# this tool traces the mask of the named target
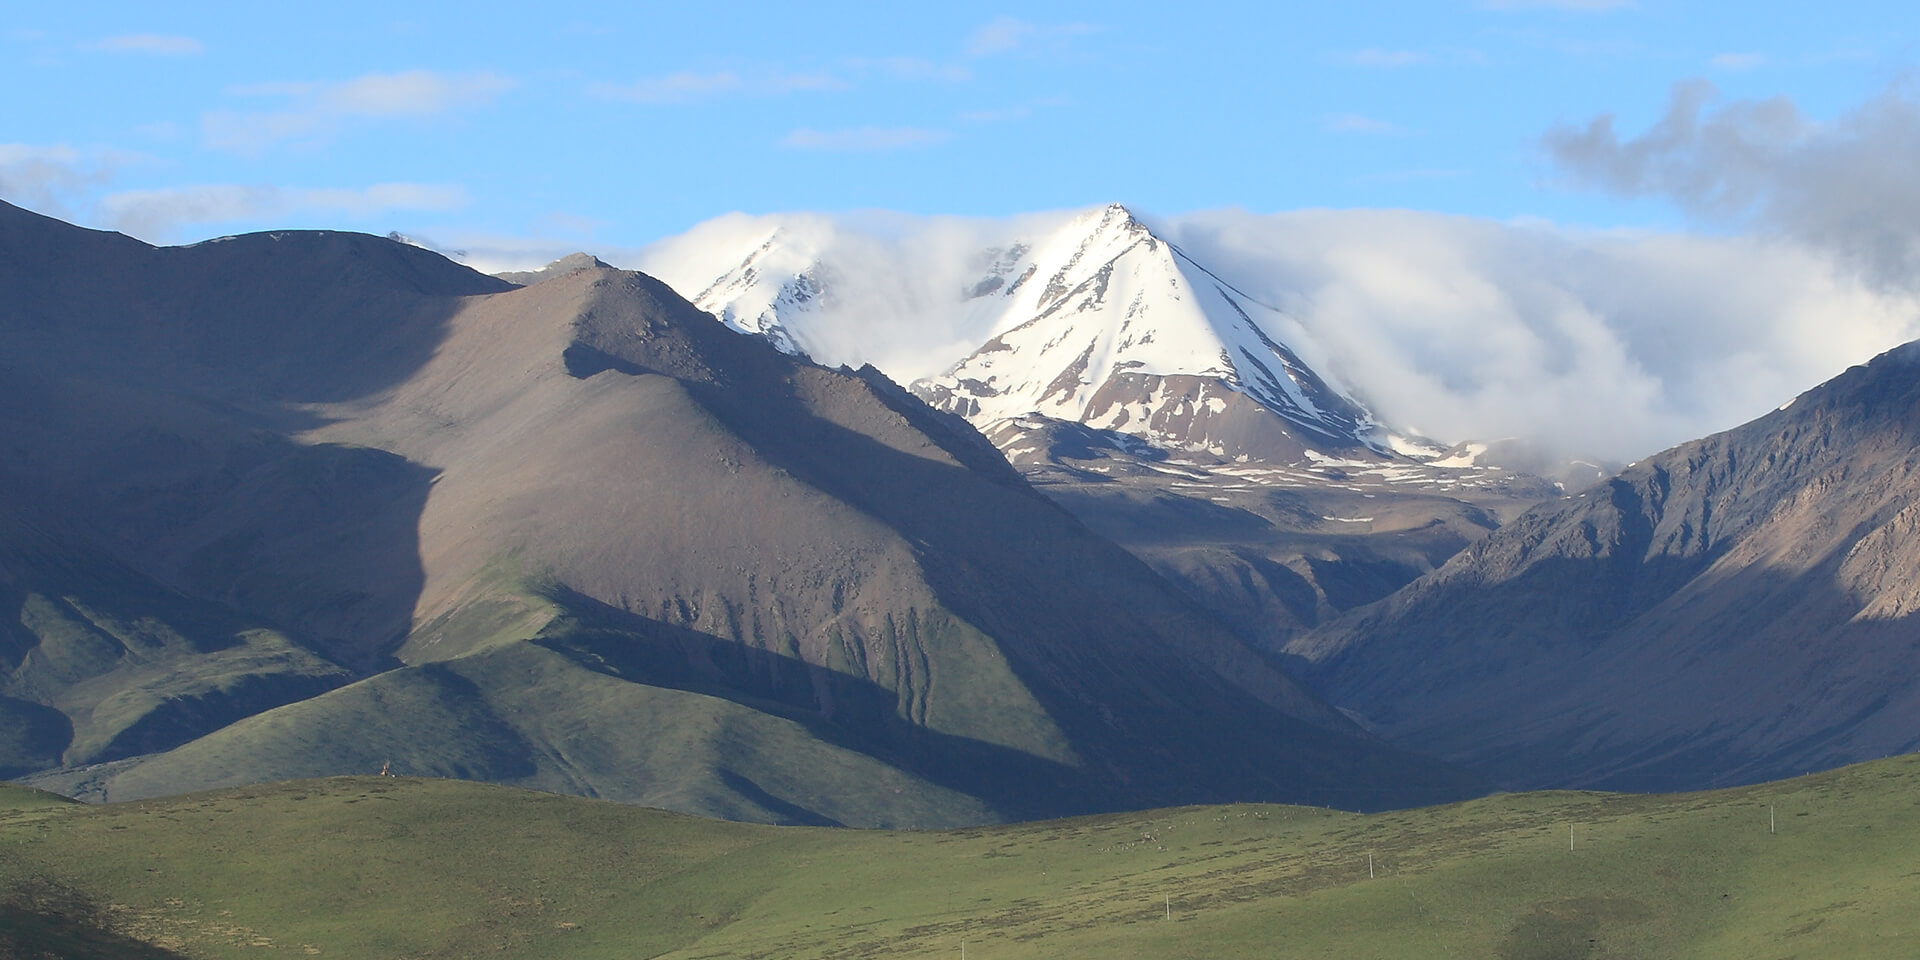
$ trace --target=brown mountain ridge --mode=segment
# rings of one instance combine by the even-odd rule
[[[1639,790],[1689,789],[1770,779],[1920,749],[1920,380],[1920,344],[1909,344],[1857,366],[1756,421],[1649,457],[1585,493],[1541,506],[1495,532],[1389,598],[1297,639],[1288,647],[1327,695],[1393,741],[1477,767],[1510,786],[1580,785]]]
[[[498,781],[746,819],[929,826],[1206,800],[1269,799],[1379,808],[1464,794],[1476,781],[1378,742],[1305,691],[1144,565],[1032,490],[970,426],[928,408],[873,371],[827,370],[726,330],[649,277],[589,264],[520,289],[401,243],[355,234],[286,231],[162,249],[0,206],[1,385],[0,490],[33,527],[0,527],[7,602],[65,612],[7,628],[1,706],[39,719],[14,768],[33,782],[89,797],[124,798],[260,780],[380,769]],[[123,736],[159,708],[176,714],[143,738]],[[20,546],[35,537],[58,548],[61,564]],[[124,751],[82,749],[120,735]]]

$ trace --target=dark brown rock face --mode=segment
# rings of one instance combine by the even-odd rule
[[[1511,785],[1574,784],[1653,790],[1753,781],[1913,750],[1920,740],[1920,539],[1920,348],[1910,344],[1848,371],[1759,421],[1660,453],[1579,495],[1536,508],[1385,601],[1295,641],[1291,646],[1331,698],[1398,743],[1478,766]]]

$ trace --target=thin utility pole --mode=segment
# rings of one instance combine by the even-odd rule
[[[1569,846],[1570,852],[1574,850],[1574,832],[1575,826],[1570,823],[1569,832]]]
[[[1169,922],[1171,919],[1170,896],[1171,894],[1163,893],[1163,897],[1165,902],[1166,912],[1166,918]]]
[[[1368,855],[1369,876],[1371,880],[1375,877],[1374,868],[1374,858],[1371,852]]]
[[[1769,813],[1769,830],[1770,834],[1775,833],[1775,820],[1774,805],[1770,804]]]

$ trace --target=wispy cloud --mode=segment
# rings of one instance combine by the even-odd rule
[[[1034,99],[1026,102],[1004,107],[975,109],[962,112],[957,116],[961,122],[976,124],[992,124],[1010,122],[1027,118],[1039,110],[1072,105],[1071,98],[1060,96],[1050,96]]]
[[[957,118],[963,122],[977,124],[993,124],[1010,122],[1030,117],[1034,109],[1029,104],[1017,104],[1008,107],[975,109],[961,112]]]
[[[1769,60],[1764,54],[1754,52],[1724,52],[1710,58],[1709,65],[1719,69],[1731,71],[1748,71],[1764,66]]]
[[[1326,129],[1332,132],[1384,136],[1406,136],[1410,131],[1400,125],[1355,113],[1336,113],[1325,116],[1323,120]]]
[[[976,29],[969,38],[965,48],[967,55],[977,57],[1006,52],[1017,48],[1032,35],[1038,28],[1031,22],[1003,15]]]
[[[1098,28],[1089,23],[1078,21],[1046,24],[1002,15],[977,28],[969,35],[963,48],[967,56],[976,58],[1021,52],[1030,52],[1051,49],[1057,52],[1071,39],[1097,32]]]
[[[1352,182],[1374,184],[1402,183],[1459,179],[1467,175],[1468,171],[1459,169],[1439,168],[1419,168],[1415,169],[1397,170],[1362,175],[1352,178]]]
[[[636,79],[627,83],[594,82],[586,88],[590,94],[601,98],[649,104],[683,104],[734,96],[776,96],[794,93],[847,91],[876,77],[897,81],[957,83],[972,79],[972,71],[963,65],[945,64],[918,57],[893,56],[885,57],[848,57],[836,61],[828,68],[794,71],[776,65],[696,71],[687,70]]]
[[[297,102],[288,110],[251,112],[216,110],[202,113],[202,132],[208,147],[255,154],[285,141],[302,138],[323,139],[336,133],[344,122],[355,119],[424,117],[487,105],[518,84],[515,79],[488,71],[461,73],[413,70],[395,73],[372,73],[334,84],[294,83],[270,83],[230,88],[229,93],[236,96],[289,98]]]
[[[745,74],[730,71],[700,72],[683,71],[665,75],[645,78],[626,84],[599,83],[589,86],[589,93],[603,98],[653,104],[685,103],[727,95],[773,95],[797,92],[839,91],[849,89],[851,85],[843,79],[824,72],[800,73],[773,71]]]
[[[157,34],[128,34],[107,37],[84,45],[86,49],[110,53],[162,55],[171,56],[196,55],[204,52],[204,46],[197,38],[181,35]]]
[[[1416,66],[1437,64],[1458,65],[1484,65],[1487,61],[1486,55],[1477,49],[1448,47],[1423,50],[1368,48],[1331,54],[1329,59],[1336,63],[1352,66],[1376,69],[1398,69]]]
[[[1545,151],[1575,184],[1624,196],[1664,198],[1690,214],[1710,221],[1760,227],[1839,254],[1883,284],[1920,291],[1920,169],[1911,160],[1920,154],[1920,90],[1897,84],[1832,122],[1815,122],[1787,97],[1721,103],[1715,86],[1696,78],[1674,85],[1665,116],[1638,136],[1621,137],[1611,113],[1595,117],[1585,125],[1555,127],[1542,138]]]
[[[451,74],[422,70],[414,70],[392,74],[369,74],[321,89],[317,105],[327,112],[342,116],[388,117],[433,115],[455,109],[489,104],[500,94],[517,86],[515,80],[490,72]]]
[[[950,140],[952,135],[944,130],[917,127],[897,127],[887,128],[868,126],[858,128],[824,131],[807,128],[795,129],[780,140],[781,146],[793,149],[820,151],[862,152],[883,151],[930,146]]]
[[[359,188],[292,188],[264,185],[216,184],[118,192],[102,198],[98,205],[105,222],[115,229],[154,241],[174,240],[181,228],[201,224],[277,220],[304,214],[322,214],[360,219],[401,211],[448,211],[468,207],[471,198],[463,187],[437,184],[385,183]]]
[[[65,144],[39,145],[16,143],[0,143],[0,197],[10,202],[55,216],[68,216],[84,195],[110,182],[122,168],[150,159],[141,155],[123,151],[76,148]]]
[[[935,82],[956,83],[965,82],[973,78],[972,70],[962,65],[941,63],[918,57],[895,56],[891,57],[852,57],[842,62],[849,71],[859,74],[875,73],[893,79],[915,82]]]
[[[1604,12],[1638,7],[1636,0],[1480,0],[1479,8],[1491,10],[1523,10],[1546,9],[1580,12]]]
[[[1431,56],[1421,51],[1369,48],[1349,53],[1336,54],[1334,60],[1355,66],[1379,68],[1399,68],[1431,62]]]

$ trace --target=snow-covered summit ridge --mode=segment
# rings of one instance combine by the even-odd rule
[[[743,260],[696,293],[687,292],[690,301],[737,331],[764,337],[785,353],[811,355],[790,330],[790,326],[804,329],[815,324],[808,322],[826,306],[827,279],[832,273],[820,259],[819,244],[787,227],[777,227]]]
[[[1309,366],[1318,351],[1299,322],[1241,292],[1149,229],[1123,205],[1113,204],[1064,216],[1033,218],[992,231],[956,222],[935,244],[920,236],[892,245],[818,217],[733,217],[701,227],[647,267],[734,329],[764,337],[782,349],[831,364],[872,362],[934,404],[982,425],[1033,413],[1140,437],[1161,446],[1233,457],[1297,460],[1304,449],[1357,450],[1393,457],[1394,439],[1357,400]]]
[[[1226,413],[1229,392],[1244,394],[1296,426],[1341,445],[1380,443],[1371,418],[1359,403],[1330,386],[1281,339],[1302,340],[1305,332],[1286,316],[1251,299],[1158,237],[1121,205],[1115,204],[1082,214],[1022,257],[1005,257],[975,290],[998,300],[1001,322],[987,343],[942,374],[915,387],[924,397],[981,423],[1034,412],[1186,446],[1196,445],[1195,424]]]

